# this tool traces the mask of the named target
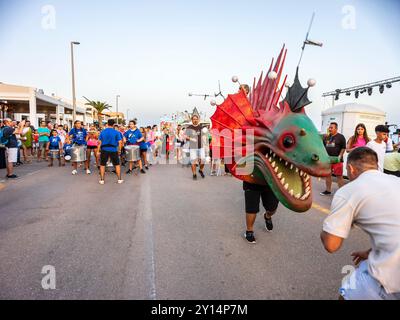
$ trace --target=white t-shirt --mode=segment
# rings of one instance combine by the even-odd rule
[[[377,170],[368,170],[362,174],[355,180],[345,185],[336,192],[331,205],[331,214],[324,220],[323,229],[326,232],[342,238],[347,238],[353,225],[358,226],[370,236],[372,250],[369,255],[368,262],[368,269],[371,276],[378,280],[388,293],[393,293],[400,292],[400,210],[397,205],[400,187],[400,179],[395,176],[385,174]],[[369,248],[360,248],[360,250],[365,250]]]
[[[386,152],[392,152],[394,151],[393,142],[391,138],[388,138],[388,141],[386,143]]]
[[[384,164],[384,159],[386,151],[386,147],[387,147],[385,142],[380,143],[380,144],[375,141],[376,140],[372,140],[368,142],[366,146],[372,149],[377,153],[378,157],[378,164],[379,170],[383,172]]]

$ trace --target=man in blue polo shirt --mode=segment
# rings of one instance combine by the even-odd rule
[[[71,141],[73,145],[84,146],[88,145],[87,144],[86,139],[87,141],[87,132],[82,126],[82,122],[78,120],[77,119],[74,123],[74,127],[70,130],[69,135],[70,141]],[[85,169],[87,174],[91,174],[91,172],[89,169],[89,160],[91,159],[87,159],[84,163],[85,163]],[[73,168],[72,174],[75,175],[77,174],[77,168],[78,164],[77,162],[73,162]]]
[[[136,126],[136,121],[132,120],[129,123],[129,130],[127,130],[124,134],[124,139],[126,143],[126,145],[140,145],[138,144],[144,141],[144,139],[141,132],[140,131]],[[141,173],[145,174],[146,173],[143,168],[142,165],[142,161],[138,159],[139,166]],[[131,174],[133,169],[133,162],[129,162],[129,170],[125,173],[130,174]]]
[[[104,179],[105,173],[105,167],[109,159],[110,159],[115,169],[118,179],[119,184],[123,183],[121,176],[121,171],[119,155],[122,147],[122,138],[121,133],[113,129],[114,124],[114,120],[109,119],[107,123],[107,127],[100,134],[99,139],[99,143],[97,152],[100,153],[100,175],[101,177],[99,183],[103,185],[105,183]]]

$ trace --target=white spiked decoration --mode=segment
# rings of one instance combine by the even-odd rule
[[[232,78],[232,82],[237,83],[239,80],[237,76],[233,76]]]
[[[316,80],[311,78],[307,81],[307,85],[310,87],[314,87],[316,84]]]
[[[217,104],[215,100],[211,100],[210,103],[211,106],[216,106]]]
[[[286,88],[290,88],[291,86],[290,82],[286,81],[288,82],[285,82],[285,86]]]
[[[274,71],[270,71],[268,74],[268,78],[271,80],[273,80],[277,78],[277,73]]]

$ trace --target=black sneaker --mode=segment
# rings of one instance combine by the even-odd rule
[[[145,174],[147,172],[143,169],[142,169],[139,171],[143,174]]]
[[[126,171],[126,174],[131,174],[132,172],[132,170],[128,169],[130,170]]]
[[[320,195],[325,196],[331,195],[331,192],[325,190],[325,191],[320,193]]]
[[[10,175],[5,176],[9,179],[14,179],[18,178],[18,176],[14,174]]]
[[[147,166],[144,167],[146,168],[144,169],[149,170],[149,167]]]
[[[249,243],[255,244],[256,242],[256,240],[254,236],[254,232],[252,231],[246,231],[244,235],[244,236]]]
[[[195,173],[193,176],[193,180],[197,180],[197,175]]]
[[[202,178],[205,178],[205,176],[203,172],[204,171],[199,170],[199,172]]]
[[[267,219],[264,213],[265,225],[265,227],[268,232],[270,232],[274,229],[273,228],[272,218]]]

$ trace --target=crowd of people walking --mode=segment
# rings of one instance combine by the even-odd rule
[[[86,174],[91,174],[96,167],[101,176],[100,183],[104,184],[104,173],[107,167],[114,167],[112,171],[118,175],[118,182],[123,183],[120,166],[126,167],[126,176],[136,171],[145,175],[152,165],[158,163],[175,163],[192,168],[193,179],[197,179],[197,170],[201,177],[205,179],[204,167],[207,162],[211,164],[211,175],[228,175],[229,173],[224,167],[223,161],[211,158],[211,134],[207,125],[201,124],[197,115],[193,115],[190,124],[185,126],[179,125],[175,128],[166,125],[160,130],[158,125],[143,127],[138,127],[136,120],[129,121],[126,126],[115,124],[113,120],[109,120],[106,126],[102,128],[94,125],[85,125],[77,119],[71,129],[66,125],[54,124],[49,121],[41,121],[36,129],[27,119],[19,122],[8,119],[1,120],[0,168],[7,168],[7,179],[14,179],[18,177],[14,172],[14,168],[23,164],[46,161],[49,167],[53,167],[55,160],[60,167],[70,163],[72,167],[72,174],[77,175],[81,167]],[[131,146],[138,146],[140,159],[133,161],[126,161],[126,149]],[[73,159],[73,151],[77,148],[84,148],[85,160],[77,161]]]

